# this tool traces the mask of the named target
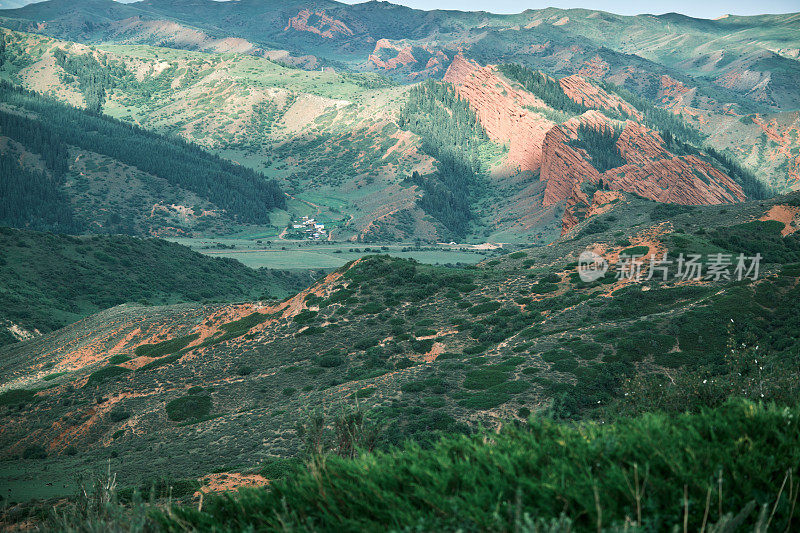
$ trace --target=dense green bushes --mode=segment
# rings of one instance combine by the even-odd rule
[[[202,512],[186,507],[159,516],[160,523],[167,528],[230,529],[305,527],[312,523],[316,529],[350,531],[412,526],[427,530],[514,530],[525,514],[537,518],[556,518],[564,512],[581,532],[633,520],[648,530],[668,530],[686,520],[689,530],[698,530],[708,510],[707,522],[719,522],[721,513],[739,513],[753,500],[757,505],[744,515],[745,524],[755,524],[760,504],[775,512],[771,523],[776,531],[790,529],[798,518],[789,523],[800,462],[800,408],[780,409],[739,401],[697,414],[672,417],[652,414],[604,425],[586,424],[575,426],[537,418],[521,429],[506,425],[501,433],[446,439],[427,450],[411,444],[402,451],[372,454],[349,460],[332,457],[314,461],[313,469],[276,482],[270,488],[228,493],[207,501]]]
[[[772,220],[766,221],[754,221],[742,224],[717,229],[709,234],[711,243],[734,253],[742,253],[748,256],[755,256],[758,252],[762,256],[764,262],[773,263],[790,263],[800,261],[800,237],[794,234],[783,237],[781,233],[785,226],[783,222]]]
[[[9,406],[13,407],[26,405],[34,401],[36,396],[36,391],[25,389],[10,389],[0,393],[0,406]]]
[[[109,365],[101,369],[90,374],[86,384],[86,386],[92,386],[99,385],[106,382],[120,379],[131,372],[131,370],[127,368],[113,365]]]
[[[154,304],[172,303],[210,299],[239,300],[262,297],[266,294],[281,296],[301,288],[307,278],[303,276],[266,270],[253,270],[232,259],[210,258],[175,243],[154,239],[141,239],[125,236],[74,237],[0,227],[0,312],[0,318],[9,320],[27,329],[38,329],[45,332],[62,327],[89,314],[127,302],[144,302]]]

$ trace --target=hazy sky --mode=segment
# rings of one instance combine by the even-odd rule
[[[676,12],[700,18],[716,18],[725,14],[748,15],[770,13],[787,13],[800,11],[800,0],[661,0],[646,2],[639,2],[630,0],[418,0],[390,0],[394,3],[421,9],[442,9],[481,10],[496,13],[518,13],[528,9],[538,9],[547,7],[596,9],[626,15],[646,13],[660,14],[670,12]],[[359,3],[353,0],[343,0],[348,4]]]
[[[420,9],[449,9],[489,11],[495,13],[518,13],[528,9],[538,9],[547,7],[596,9],[624,15],[631,15],[644,13],[661,14],[669,12],[676,12],[699,18],[716,18],[725,14],[750,15],[756,14],[800,12],[800,0],[659,0],[642,3],[632,0],[389,0],[393,3],[401,4]],[[0,0],[0,8],[9,8],[31,3],[31,0]],[[350,4],[361,3],[357,0],[339,0]],[[117,0],[129,3],[137,0]]]

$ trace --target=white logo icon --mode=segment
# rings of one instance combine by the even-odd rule
[[[587,250],[579,254],[578,263],[578,273],[580,278],[583,282],[588,283],[595,281],[603,277],[608,270],[609,266],[608,262],[601,256],[591,251]]]

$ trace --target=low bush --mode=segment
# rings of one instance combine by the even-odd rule
[[[4,392],[0,393],[0,406],[20,406],[28,404],[34,401],[36,393],[35,391],[26,389],[12,389]]]
[[[114,365],[118,365],[127,362],[131,360],[130,356],[126,354],[117,354],[109,358],[108,363]]]
[[[47,453],[44,446],[37,444],[27,446],[23,451],[22,456],[23,459],[32,459],[39,460],[47,458]]]
[[[110,365],[90,374],[86,384],[87,386],[98,385],[110,381],[114,381],[132,372],[128,368],[112,365]]]
[[[166,404],[166,410],[168,418],[173,421],[181,421],[199,419],[207,416],[210,412],[212,404],[211,397],[206,395],[188,395],[171,401]]]
[[[136,356],[142,356],[156,358],[171,354],[184,348],[193,341],[199,337],[197,333],[168,340],[153,344],[146,344],[136,347],[135,352]]]

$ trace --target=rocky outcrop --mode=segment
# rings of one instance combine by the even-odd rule
[[[476,113],[481,124],[493,142],[510,145],[506,165],[521,170],[539,171],[542,161],[542,148],[545,136],[554,123],[529,108],[547,108],[545,103],[530,93],[514,87],[499,75],[492,66],[482,67],[458,54],[453,60],[444,77],[444,81],[453,83],[458,94],[469,102]]]
[[[659,133],[639,123],[643,118],[639,111],[616,94],[612,94],[576,75],[561,79],[559,83],[570,98],[593,109],[557,125],[534,110],[549,109],[538,97],[507,81],[491,66],[482,66],[458,54],[449,67],[444,80],[453,83],[458,94],[469,102],[492,141],[510,145],[506,164],[523,171],[539,171],[540,180],[544,183],[542,206],[548,208],[564,203],[563,232],[626,192],[633,193],[658,201],[692,205],[706,205],[744,201],[745,195],[740,185],[702,157],[696,155],[671,153]],[[587,125],[595,129],[619,127],[620,121],[609,118],[604,112],[615,117],[628,117],[616,144],[625,164],[601,173],[592,163],[592,155],[575,145],[580,125]],[[680,91],[671,78],[664,83]]]
[[[569,230],[582,221],[590,217],[601,214],[611,209],[618,202],[624,199],[624,194],[617,191],[596,190],[590,197],[578,188],[575,195],[569,198],[562,219],[562,235],[566,234]]]
[[[289,19],[284,31],[291,29],[313,33],[325,38],[331,39],[342,36],[351,36],[355,34],[345,23],[329,16],[323,11],[318,12],[307,9],[302,9],[296,16]]]
[[[652,161],[667,158],[671,156],[664,146],[664,142],[660,134],[644,126],[632,121],[627,121],[623,130],[617,142],[617,146],[621,154],[626,161],[632,164],[643,166]]]
[[[635,118],[638,120],[643,120],[642,114],[631,105],[615,94],[609,93],[595,84],[590,83],[582,77],[577,75],[573,75],[562,78],[559,83],[566,95],[577,103],[582,104],[590,108],[612,111],[615,111],[625,116]]]
[[[629,164],[608,171],[601,176],[603,180],[611,189],[632,192],[657,201],[690,205],[707,205],[745,201],[745,195],[741,187],[733,180],[707,162],[693,155],[687,155],[655,160],[642,166]]]
[[[616,144],[627,164],[600,173],[591,165],[589,156],[584,151],[569,144],[575,137],[576,128],[573,120],[551,130],[545,139],[541,179],[547,182],[543,205],[548,206],[566,201],[562,230],[563,234],[583,219],[596,213],[598,208],[608,202],[604,193],[630,192],[656,201],[692,205],[708,205],[745,201],[745,195],[740,185],[707,161],[695,155],[676,155],[668,151],[660,134],[638,123],[628,121]],[[586,115],[579,118],[585,122],[597,124],[595,116],[586,122]],[[586,183],[596,190],[590,198]]]
[[[368,58],[367,64],[375,68],[388,71],[406,70],[408,79],[425,79],[435,76],[444,70],[444,66],[449,60],[448,56],[441,50],[437,50],[429,46],[421,46],[415,47],[406,43],[395,43],[387,39],[379,39],[376,43],[375,48]]]
[[[540,179],[546,183],[543,207],[551,206],[574,197],[580,197],[580,185],[585,182],[599,183],[600,172],[591,165],[588,154],[581,149],[570,145],[570,141],[575,135],[568,127],[556,126],[546,133],[543,145]]]
[[[408,65],[417,61],[412,54],[412,48],[410,45],[402,46],[397,46],[393,44],[387,39],[379,39],[376,43],[373,53],[369,55],[368,60],[373,63],[376,67],[389,70]],[[380,57],[382,55],[386,56],[384,51],[390,51],[390,53],[396,53],[396,55],[385,60]]]
[[[598,54],[589,60],[583,62],[578,72],[579,75],[585,78],[604,79],[611,69],[609,63],[601,58]]]

